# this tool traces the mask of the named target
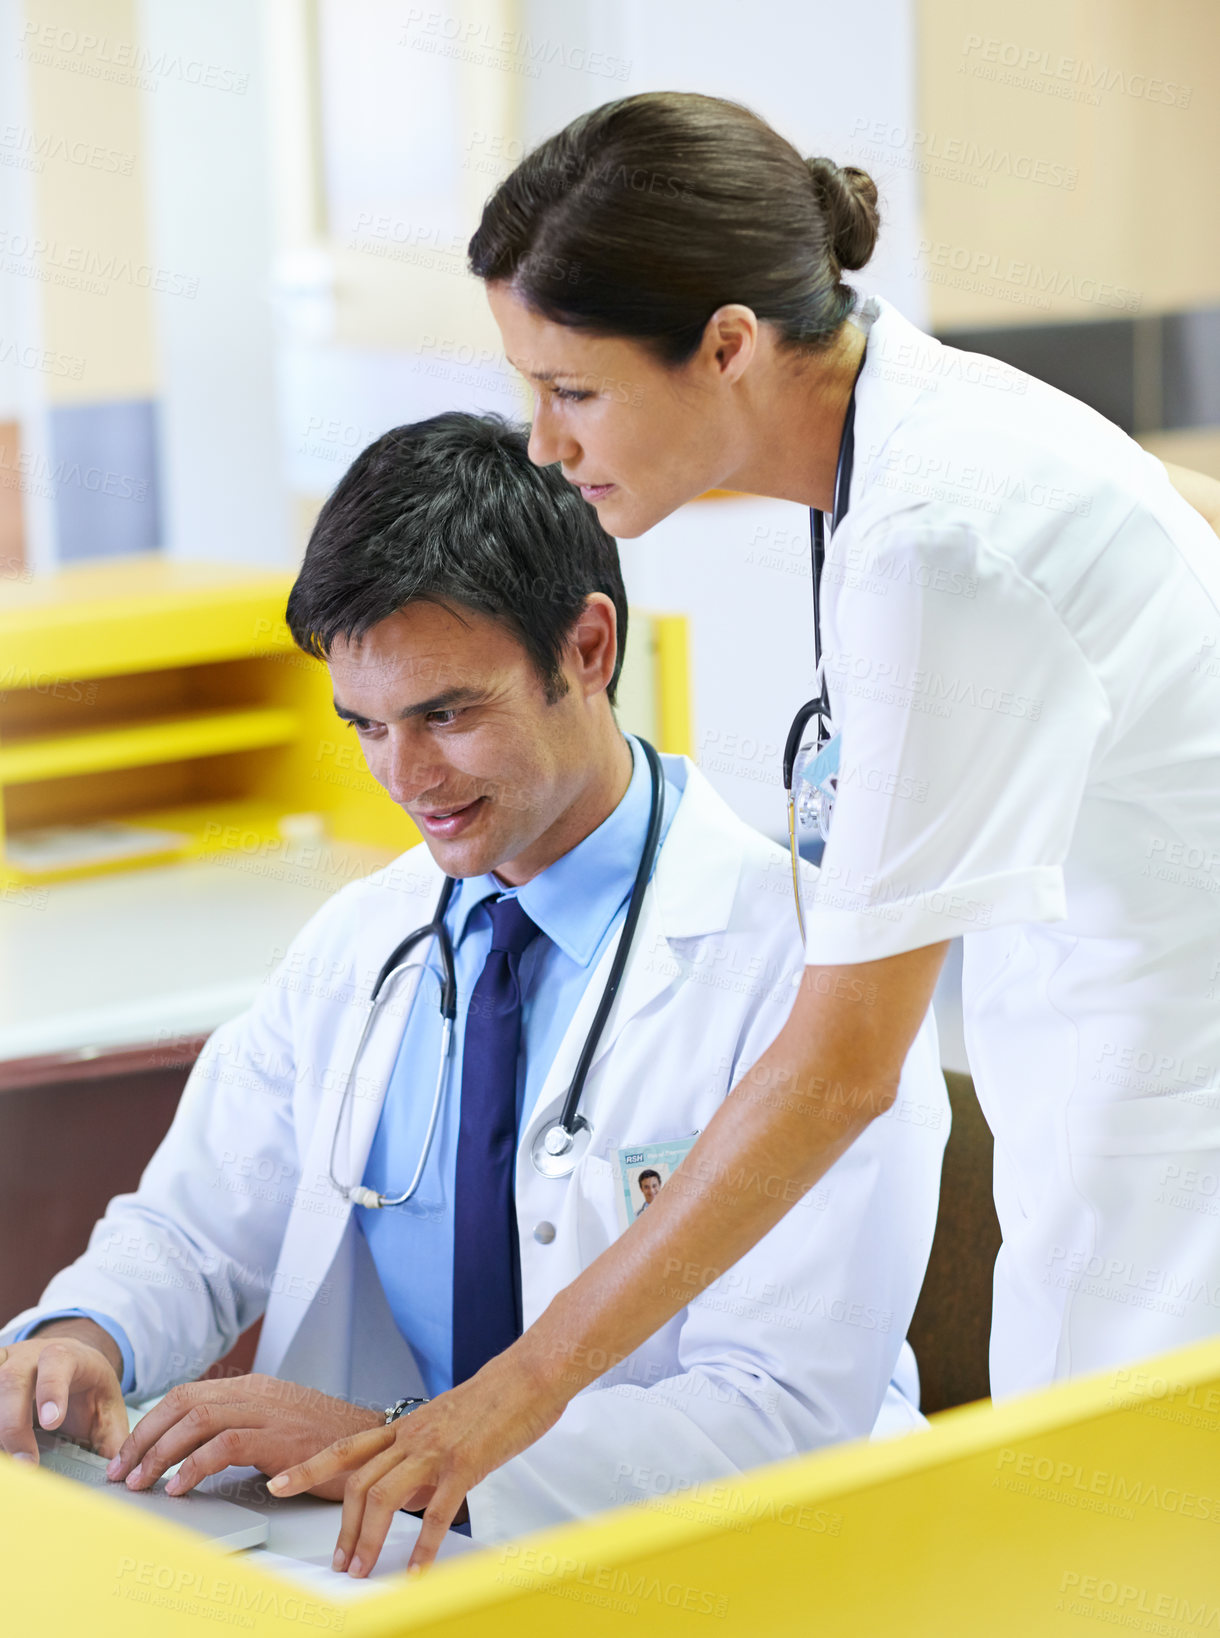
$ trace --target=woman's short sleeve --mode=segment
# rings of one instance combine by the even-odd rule
[[[1062,866],[1074,831],[1096,744],[1110,717],[1105,691],[1056,609],[1006,554],[989,545],[968,524],[900,521],[855,544],[853,573],[828,576],[825,647],[832,710],[842,738],[839,780],[830,835],[807,917],[806,961],[826,965],[874,960],[1003,923],[1059,920],[1066,914]]]

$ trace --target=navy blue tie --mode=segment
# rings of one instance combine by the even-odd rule
[[[521,997],[517,974],[521,954],[539,931],[515,897],[484,900],[492,923],[492,945],[471,998],[465,1023],[455,1193],[453,1307],[453,1384],[464,1381],[522,1334],[521,1282],[514,1189],[517,1138],[517,1073],[521,1039]]]

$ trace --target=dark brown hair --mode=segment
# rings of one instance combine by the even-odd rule
[[[531,151],[496,189],[469,244],[470,269],[484,281],[506,281],[533,310],[562,325],[639,340],[666,363],[681,364],[696,352],[711,313],[726,303],[741,302],[776,327],[785,343],[807,349],[821,348],[836,334],[856,302],[841,274],[864,266],[874,250],[879,224],[876,187],[866,172],[820,157],[807,160],[760,117],[736,102],[692,93],[652,92],[610,102],[581,117]]]
[[[563,647],[591,592],[603,592],[613,601],[617,616],[617,660],[606,695],[613,706],[625,650],[629,614],[616,544],[557,466],[538,467],[529,460],[527,432],[498,416],[452,411],[389,431],[358,455],[320,511],[287,605],[288,626],[300,648],[324,659],[336,640],[359,640],[381,621],[418,600],[479,612],[506,624],[525,646],[553,702],[564,693]]]

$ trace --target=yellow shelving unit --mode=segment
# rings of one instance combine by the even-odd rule
[[[300,716],[291,710],[248,708],[219,713],[195,713],[99,731],[28,740],[0,748],[0,784],[11,785],[222,754],[289,743],[300,735]]]
[[[356,843],[400,851],[418,839],[414,827],[368,774],[353,735],[337,723],[325,666],[296,650],[282,618],[292,574],[140,558],[72,568],[39,580],[0,586],[0,884],[37,882],[231,850],[275,857],[300,836],[301,824],[320,842]]]

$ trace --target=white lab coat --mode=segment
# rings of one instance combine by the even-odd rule
[[[423,1390],[412,1356],[392,1320],[362,1234],[328,1174],[339,1100],[374,974],[406,930],[429,919],[441,877],[422,845],[379,873],[342,890],[306,926],[249,1011],[213,1034],[190,1078],[174,1123],[134,1193],[112,1201],[84,1256],[50,1282],[39,1309],[85,1306],[111,1315],[125,1327],[135,1352],[137,1392],[148,1396],[198,1374],[264,1313],[255,1369],[377,1406]],[[553,1430],[476,1487],[469,1500],[474,1539],[491,1541],[870,1432],[886,1400],[890,1427],[920,1420],[891,1386],[932,1241],[948,1109],[931,1019],[910,1052],[898,1101],[757,1247],[615,1369],[577,1396]],[[667,757],[669,777],[685,789],[644,904],[634,949],[589,1076],[582,1106],[594,1138],[570,1179],[546,1180],[529,1159],[534,1134],[557,1115],[606,976],[609,949],[580,1004],[520,1140],[516,1192],[526,1325],[617,1236],[615,1149],[688,1136],[705,1125],[742,1070],[762,1053],[786,1018],[802,966],[785,853],[740,822],[688,761]],[[360,1180],[398,1047],[410,980],[371,1031],[335,1160],[342,1181]]]
[[[1220,1183],[1220,551],[1214,532],[1171,486],[1162,464],[1094,411],[1022,373],[926,337],[879,297],[857,315],[870,337],[858,388],[850,510],[828,544],[821,600],[829,699],[843,745],[834,821],[808,917],[807,959],[816,964],[874,961],[964,934],[963,1011],[966,1046],[981,1105],[995,1135],[995,1197],[1003,1238],[994,1283],[990,1387],[997,1398],[1178,1348],[1220,1332],[1220,1252],[1214,1198]]]

